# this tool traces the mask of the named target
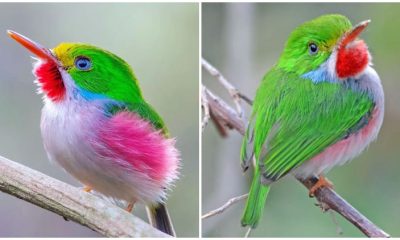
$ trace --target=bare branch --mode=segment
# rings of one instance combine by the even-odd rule
[[[228,131],[226,123],[222,121],[223,120],[218,117],[217,118],[213,112],[214,111],[210,111],[210,115],[211,119],[215,126],[218,132],[222,138],[224,138],[228,136]]]
[[[385,232],[373,223],[358,211],[339,195],[332,189],[324,187],[316,190],[315,195],[318,201],[328,206],[332,210],[338,213],[355,226],[367,236],[370,237],[390,237],[390,235]],[[310,190],[318,180],[317,176],[306,180],[297,179],[305,186]]]
[[[202,64],[203,68],[207,70],[210,74],[211,75],[218,79],[221,84],[225,87],[232,98],[236,107],[236,111],[237,111],[239,117],[242,118],[244,114],[243,107],[242,109],[241,102],[241,96],[242,96],[236,88],[228,81],[226,79],[219,71],[204,59],[202,57]]]
[[[203,85],[202,90],[201,102],[204,113],[204,116],[202,120],[202,130],[204,130],[207,125],[210,118],[210,116],[209,105],[204,93],[205,89]]]
[[[248,197],[248,193],[240,196],[234,197],[230,199],[222,206],[203,215],[202,218],[203,219],[205,219],[222,213],[226,210],[231,206],[236,203],[247,198]]]
[[[240,92],[238,92],[238,94],[242,100],[243,99],[247,104],[252,105],[253,103],[253,101],[248,97],[242,93]]]
[[[207,99],[209,105],[210,111],[214,113],[214,115],[227,124],[231,128],[235,129],[241,133],[243,136],[245,132],[245,127],[242,120],[240,119],[235,111],[221,99],[215,95],[209,90],[205,87],[204,93]]]
[[[315,191],[315,197],[322,206],[326,206],[330,209],[338,213],[355,226],[368,237],[390,237],[390,235],[385,232],[369,220],[335,192],[333,189],[323,187]],[[245,130],[245,124],[241,117],[228,105],[220,98],[215,95],[205,87],[203,93],[208,101],[210,110],[218,117],[229,126],[237,131],[244,136]],[[310,190],[318,180],[318,178],[314,177],[306,180],[297,179]],[[246,102],[250,103],[252,102],[248,97]],[[232,86],[233,89],[239,94],[238,90]]]
[[[140,219],[120,208],[92,194],[84,192],[83,190],[72,186],[29,168],[0,156],[0,190],[21,199],[53,212],[67,219],[74,221],[95,231],[107,237],[171,237],[154,228]]]
[[[250,236],[250,232],[251,234],[252,229],[253,228],[249,227],[246,232],[244,238],[249,238]]]

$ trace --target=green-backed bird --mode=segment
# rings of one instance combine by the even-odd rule
[[[359,155],[377,136],[383,122],[384,108],[384,94],[379,76],[372,67],[371,58],[367,45],[359,36],[369,23],[369,20],[361,22],[353,27],[349,19],[341,15],[324,15],[300,25],[290,34],[279,60],[267,73],[258,88],[247,130],[243,141],[241,155],[241,165],[246,170],[254,159],[255,165],[254,174],[247,202],[241,222],[243,226],[256,227],[262,215],[268,193],[272,184],[289,173],[301,179],[306,179],[312,176],[320,176],[320,180],[310,191],[311,196],[320,187],[330,185],[321,175],[337,165],[341,165]]]
[[[85,186],[86,191],[94,190],[110,197],[127,201],[129,204],[126,210],[131,211],[135,202],[147,204],[151,223],[166,234],[175,235],[165,204],[167,190],[178,177],[179,153],[175,146],[175,140],[171,138],[161,117],[143,97],[138,81],[130,67],[124,60],[110,52],[88,44],[74,43],[63,43],[50,50],[15,32],[8,31],[9,35],[35,55],[37,60],[33,71],[40,91],[43,95],[44,105],[41,118],[41,132],[45,149],[50,160],[57,163]]]

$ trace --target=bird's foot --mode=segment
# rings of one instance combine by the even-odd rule
[[[83,189],[83,191],[87,192],[91,192],[92,188],[88,186],[84,186]]]
[[[310,197],[314,197],[315,196],[315,192],[319,189],[323,187],[332,188],[333,188],[333,183],[331,182],[327,179],[324,176],[320,175],[318,181],[313,185],[309,191],[309,195]]]
[[[131,213],[134,207],[135,203],[136,202],[130,202],[126,208],[125,210],[130,213]]]

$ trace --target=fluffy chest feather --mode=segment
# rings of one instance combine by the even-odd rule
[[[45,104],[42,110],[41,126],[41,130],[44,146],[50,160],[60,165],[67,172],[84,184],[92,187],[94,182],[103,181],[102,170],[107,166],[105,161],[101,162],[90,143],[96,140],[96,134],[95,123],[101,121],[100,117],[95,108],[88,104],[75,104],[74,101],[69,102],[65,101],[55,103],[45,98]]]

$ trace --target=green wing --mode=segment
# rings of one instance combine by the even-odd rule
[[[164,135],[168,137],[169,133],[167,128],[159,114],[156,112],[152,106],[144,101],[140,101],[142,102],[137,102],[127,103],[123,105],[113,105],[108,107],[108,111],[113,115],[121,111],[129,111],[137,113],[138,115],[144,119],[145,119],[151,123],[156,130],[161,130]]]
[[[322,82],[316,84],[309,80],[300,78],[293,74],[285,73],[278,69],[273,69],[264,78],[257,92],[249,127],[242,148],[242,165],[248,162],[249,156],[254,156],[263,175],[268,181],[274,181],[280,178],[304,162],[321,153],[324,149],[347,136],[352,132],[356,131],[367,123],[374,105],[367,93],[353,91],[350,86]]]
[[[153,125],[155,129],[160,130],[166,135],[168,135],[168,131],[165,125],[163,120],[160,116],[154,109],[151,105],[145,102],[140,102],[142,103],[133,103],[129,105],[129,110],[137,113],[143,118],[147,120]]]

